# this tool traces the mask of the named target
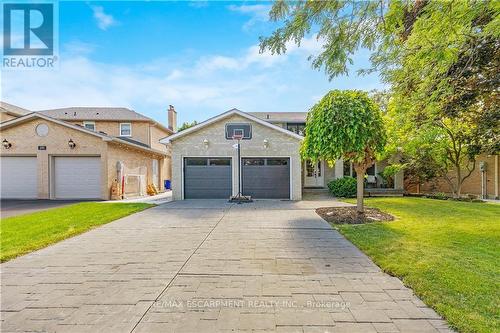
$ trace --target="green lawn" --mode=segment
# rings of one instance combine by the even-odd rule
[[[489,203],[474,203],[436,200],[420,198],[374,198],[365,200],[368,206],[375,207],[394,215],[397,219],[392,222],[376,223],[361,225],[340,225],[336,226],[346,237],[367,254],[385,271],[402,279],[405,284],[413,289],[422,300],[447,319],[450,324],[462,332],[500,332],[500,205]]]
[[[81,203],[34,213],[11,217],[0,220],[0,261],[2,262],[47,246],[59,241],[76,235],[98,226],[137,212],[138,212],[154,205],[140,203]]]

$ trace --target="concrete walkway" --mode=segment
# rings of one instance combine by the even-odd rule
[[[314,207],[332,205],[332,201],[305,201],[299,202],[261,201],[251,204],[233,205],[219,199],[168,203],[122,219],[26,256],[2,264],[1,332],[28,331],[65,332],[226,332],[243,331],[276,332],[448,332],[446,323],[407,289],[398,279],[385,274],[368,258],[314,213]]]

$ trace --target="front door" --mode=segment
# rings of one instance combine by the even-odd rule
[[[308,160],[305,163],[305,174],[304,187],[324,187],[324,166],[322,160],[315,162]]]

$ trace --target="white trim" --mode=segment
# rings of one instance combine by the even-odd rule
[[[221,114],[217,116],[210,118],[207,120],[187,129],[167,137],[163,138],[158,141],[163,144],[167,144],[176,139],[189,134],[216,122],[232,115],[238,115],[242,117],[246,118],[259,124],[273,129],[290,136],[302,141],[304,137],[297,134],[288,130],[273,124],[237,109],[232,109]]]
[[[120,135],[118,136],[125,137],[132,137],[132,123],[130,122],[120,122],[119,125],[119,131]],[[122,125],[129,125],[130,129],[129,128],[130,134],[126,135],[123,135],[122,132]]]
[[[233,195],[234,191],[234,180],[233,175],[234,161],[235,157],[234,156],[220,155],[221,156],[213,155],[182,155],[180,156],[181,164],[181,200],[185,200],[184,194],[184,168],[185,164],[184,162],[185,158],[208,158],[206,159],[215,158],[230,158],[231,160],[231,196]]]
[[[307,160],[304,160],[302,165],[300,166],[303,168],[304,172],[304,180],[303,187],[306,188],[325,188],[325,184],[326,176],[325,178],[326,170],[326,164],[324,159],[319,159],[316,161],[320,163],[321,175],[322,180],[320,185],[306,185],[306,182],[307,178],[311,178],[312,177],[307,177]],[[312,166],[316,169],[317,164],[316,164]],[[316,179],[318,178],[317,176]]]
[[[290,182],[289,187],[289,200],[294,200],[292,199],[293,187],[293,182],[292,161],[292,157],[290,156],[274,156],[276,155],[270,156],[264,156],[260,155],[250,156],[246,155],[244,156],[240,156],[240,159],[247,158],[261,158],[265,159],[284,158],[288,158],[289,160],[289,178]],[[283,200],[281,199],[258,199],[258,198],[255,200]],[[241,178],[240,180],[241,184],[243,185]],[[241,166],[243,169],[243,165],[241,162]],[[302,189],[302,184],[301,186],[301,191]],[[243,192],[243,187],[242,190]]]
[[[83,121],[83,127],[89,130],[96,131],[96,126],[95,121]],[[93,128],[95,129],[90,129],[85,126],[87,125],[93,125]]]

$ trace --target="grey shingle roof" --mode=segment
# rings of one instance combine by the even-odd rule
[[[128,121],[153,121],[153,120],[134,111],[126,108],[116,107],[70,107],[66,108],[54,109],[36,111],[51,117],[63,120],[105,120]]]
[[[247,112],[256,117],[261,119],[272,123],[287,122],[291,123],[295,122],[300,123],[306,123],[307,112]]]
[[[0,101],[0,107],[6,111],[13,114],[21,116],[24,115],[31,113],[31,111],[2,101]]]

